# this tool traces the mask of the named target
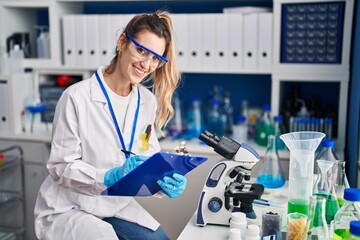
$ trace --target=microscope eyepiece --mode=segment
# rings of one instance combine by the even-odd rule
[[[216,147],[220,140],[216,135],[205,130],[204,132],[200,134],[199,139],[200,140],[204,142],[208,145],[214,148]]]
[[[214,151],[221,155],[222,156],[227,159],[232,159],[235,155],[241,145],[235,141],[229,138],[224,136],[220,138],[214,134],[209,132],[205,130],[199,137],[199,139],[206,143],[208,145],[214,148]]]

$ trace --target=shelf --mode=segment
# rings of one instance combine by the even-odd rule
[[[6,206],[16,202],[19,200],[21,200],[23,198],[23,194],[17,191],[6,191],[0,190],[0,207]]]
[[[22,227],[14,228],[2,226],[0,224],[0,240],[13,240],[17,239],[17,237],[22,235],[25,231],[25,228]]]
[[[16,238],[16,237],[15,233],[4,232],[0,232],[0,240],[15,240]]]
[[[20,159],[18,157],[9,155],[5,155],[4,159],[1,163],[0,161],[0,173],[8,170],[12,168],[14,168],[18,166],[20,162]],[[1,177],[1,173],[0,175]]]

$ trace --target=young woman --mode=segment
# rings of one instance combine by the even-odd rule
[[[152,128],[161,131],[175,113],[171,104],[173,94],[179,82],[180,75],[176,66],[172,22],[167,12],[158,11],[152,14],[138,14],[128,24],[118,39],[116,49],[116,55],[108,66],[99,68],[92,77],[71,86],[65,90],[58,102],[54,118],[51,153],[47,166],[49,175],[41,186],[35,208],[35,224],[36,234],[39,239],[108,239],[168,239],[160,224],[131,197],[104,196],[100,193],[113,184],[139,165],[154,153],[161,151],[156,135],[149,133]],[[185,190],[186,178],[178,173],[158,181],[159,186],[168,197],[177,197]],[[152,92],[141,84],[146,81],[151,81]],[[130,152],[137,154],[130,157]]]

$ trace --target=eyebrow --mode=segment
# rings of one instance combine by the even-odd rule
[[[163,61],[168,62],[168,59],[164,56],[162,56],[155,52],[142,45],[135,40],[130,34],[126,32],[126,36],[137,46],[142,48],[156,56],[162,59]]]

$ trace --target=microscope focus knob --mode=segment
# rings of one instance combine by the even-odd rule
[[[212,212],[216,213],[216,212],[220,211],[220,210],[222,206],[222,202],[220,198],[214,197],[212,198],[211,198],[208,204],[208,209]]]

